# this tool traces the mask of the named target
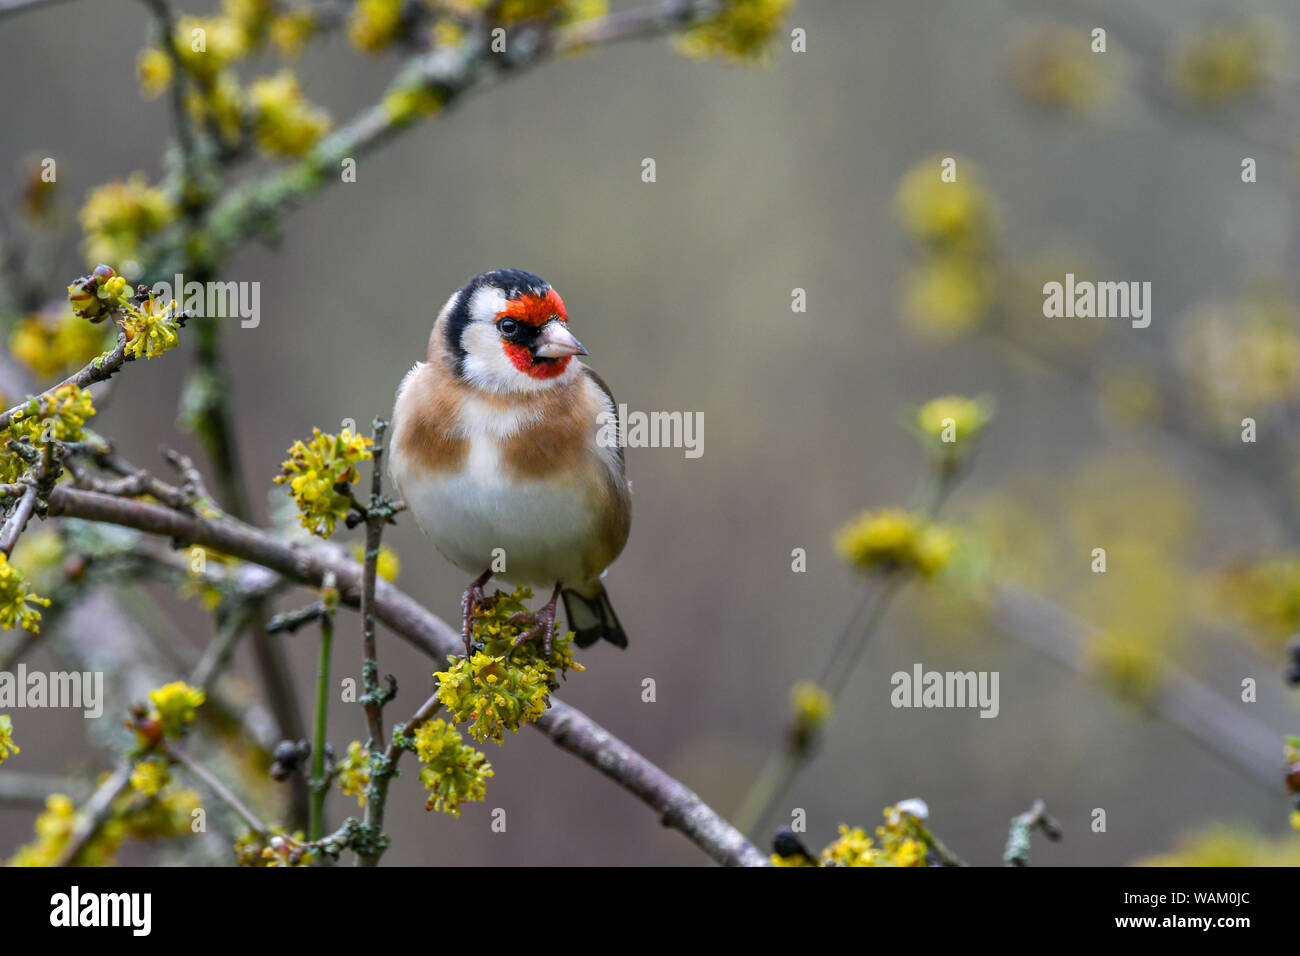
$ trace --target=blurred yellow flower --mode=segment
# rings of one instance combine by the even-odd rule
[[[1170,80],[1175,90],[1190,103],[1205,107],[1222,107],[1260,93],[1270,81],[1274,67],[1286,45],[1285,31],[1280,23],[1266,18],[1241,18],[1219,24],[1183,39],[1175,51],[1170,64]]]
[[[0,715],[0,765],[2,765],[8,757],[20,753],[20,749],[14,741],[12,735],[13,727],[11,718],[7,715]]]
[[[401,562],[396,552],[390,547],[382,544],[377,558],[376,569],[379,577],[390,582],[396,582],[401,570]],[[353,546],[352,555],[357,562],[364,562],[365,549],[363,544],[359,543]]]
[[[35,313],[18,320],[10,333],[9,344],[11,355],[41,379],[65,374],[81,367],[104,351],[106,340],[104,329],[76,316],[70,312],[52,313],[43,314]]]
[[[377,52],[385,48],[400,35],[403,25],[403,9],[405,0],[357,0],[351,14],[347,29],[348,39],[358,48],[368,52]]]
[[[85,235],[84,250],[88,263],[113,262],[119,264],[138,258],[140,243],[158,232],[176,218],[176,208],[161,188],[150,187],[144,173],[134,173],[125,181],[113,181],[97,188],[89,194],[79,214],[79,219]]]
[[[1134,861],[1136,866],[1219,867],[1300,866],[1300,838],[1283,840],[1271,835],[1264,835],[1226,826],[1215,826],[1206,830],[1185,837],[1174,851]]]
[[[141,51],[137,58],[137,76],[143,95],[150,99],[156,98],[170,86],[173,78],[173,65],[171,57],[164,51],[155,47],[150,47]]]
[[[1163,649],[1135,634],[1110,631],[1103,631],[1092,636],[1084,650],[1087,666],[1121,699],[1140,706],[1149,704],[1161,687],[1165,674],[1167,661]]]
[[[980,260],[962,255],[941,254],[929,258],[907,273],[904,291],[904,311],[908,319],[919,332],[934,339],[946,341],[961,337],[980,325],[993,306],[995,278],[990,269]]]
[[[852,566],[863,571],[914,570],[927,577],[937,574],[946,566],[956,550],[957,540],[951,530],[931,522],[923,515],[896,509],[867,510],[840,529],[835,536],[835,547],[843,559]]]
[[[943,181],[943,156],[930,156],[914,165],[900,182],[896,199],[897,209],[905,230],[913,239],[969,254],[983,249],[996,232],[996,215],[992,197],[980,182],[978,173],[971,162],[955,157],[955,181]]]
[[[716,16],[686,30],[677,40],[678,49],[685,55],[697,59],[715,58],[734,63],[760,59],[768,52],[786,14],[793,5],[794,0],[725,0]]]
[[[41,614],[37,607],[48,607],[51,602],[31,591],[21,570],[10,563],[7,556],[0,552],[0,628],[8,630],[18,626],[33,633],[39,633]]]
[[[283,56],[290,59],[298,56],[317,28],[317,22],[314,10],[304,5],[295,5],[285,12],[275,17],[270,26],[270,38]]]
[[[1104,54],[1093,52],[1091,35],[1088,30],[1053,24],[1024,29],[1013,39],[1009,70],[1017,90],[1031,102],[1050,109],[1082,113],[1094,112],[1112,102],[1125,72],[1125,62],[1118,50],[1109,47]]]
[[[310,104],[303,96],[296,77],[287,69],[273,76],[256,80],[249,86],[249,97],[254,113],[254,128],[260,148],[268,155],[294,157],[299,156],[312,147],[330,129],[330,121],[326,113]]]

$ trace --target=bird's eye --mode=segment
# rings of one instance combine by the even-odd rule
[[[508,318],[501,320],[498,324],[498,328],[501,334],[505,336],[512,336],[518,329],[518,321]]]

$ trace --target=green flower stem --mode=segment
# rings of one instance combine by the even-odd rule
[[[853,609],[820,673],[819,684],[836,706],[865,649],[874,636],[894,599],[912,576],[896,568],[885,571],[874,588],[868,588]],[[816,738],[801,741],[791,732],[780,748],[770,755],[740,806],[735,818],[737,828],[753,839],[772,807],[782,796],[817,750]],[[940,464],[934,470],[926,496],[928,517],[935,517],[964,473],[964,469]],[[869,606],[866,622],[860,628],[856,623]]]
[[[327,714],[330,685],[330,667],[334,628],[333,613],[326,613],[321,618],[321,636],[317,674],[315,728],[312,756],[312,775],[310,783],[311,796],[308,837],[312,841],[320,840],[323,832],[324,803],[329,789],[329,782],[325,774],[325,762]]]

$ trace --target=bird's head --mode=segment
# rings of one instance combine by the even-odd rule
[[[477,275],[451,297],[440,314],[434,335],[442,335],[442,345],[460,379],[477,387],[496,392],[534,391],[552,387],[570,378],[578,369],[572,358],[588,352],[567,328],[567,314],[561,297],[542,278],[523,270],[498,270]]]

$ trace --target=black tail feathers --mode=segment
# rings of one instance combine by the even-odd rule
[[[574,640],[578,647],[585,648],[603,639],[621,648],[628,647],[628,639],[618,619],[602,585],[597,584],[597,593],[590,597],[585,596],[574,590],[564,589],[562,595],[569,627],[575,634]]]

